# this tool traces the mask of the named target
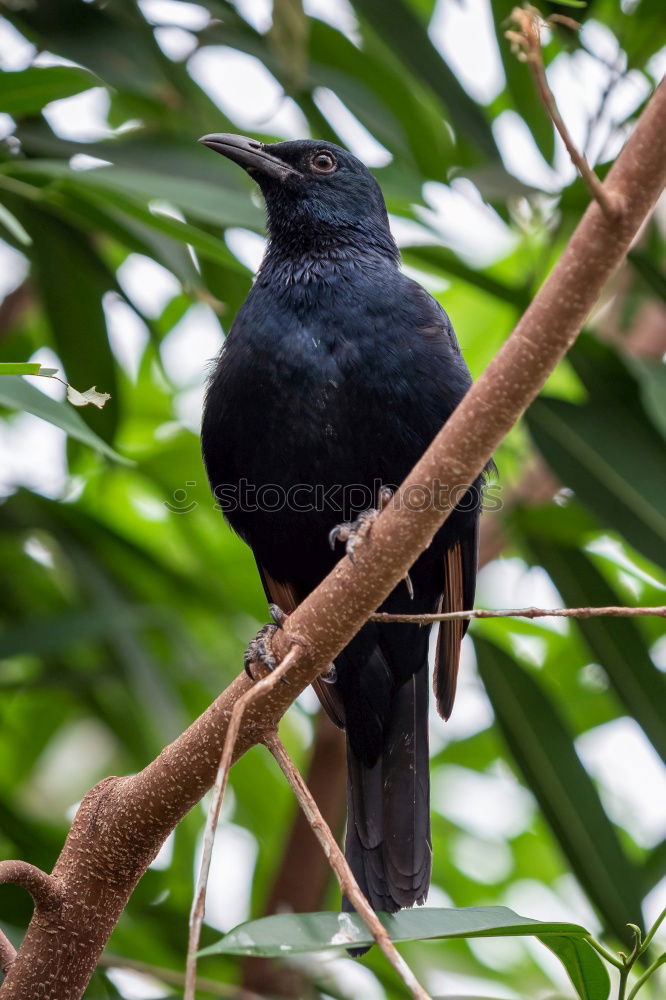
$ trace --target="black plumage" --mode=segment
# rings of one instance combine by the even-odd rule
[[[261,186],[267,205],[269,244],[255,283],[234,322],[209,382],[202,427],[203,454],[210,483],[230,524],[253,549],[268,598],[289,613],[329,572],[340,554],[332,552],[327,538],[334,525],[351,519],[377,501],[380,486],[398,486],[469,388],[470,377],[446,313],[428,293],[401,272],[380,187],[360,160],[331,143],[306,140],[266,145],[238,136],[213,135],[201,141],[246,168]],[[348,749],[348,814],[346,854],[359,883],[376,909],[392,911],[425,900],[431,873],[428,747],[428,631],[418,626],[368,623],[336,659],[336,683],[316,685],[325,709],[346,730]],[[411,570],[413,598],[403,583],[388,597],[381,610],[417,613],[471,607],[475,588],[479,483],[464,498]],[[453,704],[463,623],[440,625],[434,689],[440,712],[447,718]]]

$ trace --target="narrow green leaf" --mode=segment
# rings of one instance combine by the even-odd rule
[[[570,733],[555,706],[535,678],[504,651],[477,635],[474,639],[480,673],[493,705],[498,724],[519,768],[532,791],[581,884],[609,927],[622,941],[627,939],[627,923],[640,921],[641,911],[640,872],[624,853],[616,832],[604,811],[595,786],[577,756]]]
[[[662,300],[666,302],[666,277],[663,271],[656,267],[654,261],[645,253],[637,250],[633,250],[628,253],[628,258],[638,272],[651,288]]]
[[[548,163],[552,162],[555,146],[555,131],[551,120],[540,99],[531,74],[527,64],[518,59],[505,35],[512,10],[516,5],[514,0],[493,0],[492,9],[498,45],[507,81],[507,88],[515,109],[525,122],[542,155]]]
[[[483,271],[469,267],[452,251],[438,245],[415,245],[402,248],[401,253],[406,262],[425,266],[430,270],[452,275],[520,309],[526,308],[530,300],[530,296],[524,288],[508,285]]]
[[[24,363],[0,363],[0,376],[38,375],[40,373],[41,363],[32,363],[26,362]]]
[[[666,365],[662,362],[635,358],[631,358],[626,360],[639,381],[642,402],[655,427],[666,437]]]
[[[23,246],[29,246],[32,241],[30,236],[13,213],[4,205],[0,203],[0,222],[5,228],[8,233],[15,238],[18,243]]]
[[[131,461],[118,454],[87,426],[76,411],[68,404],[51,399],[19,377],[8,377],[0,381],[0,404],[7,407],[31,413],[61,428],[71,437],[91,447],[105,456],[125,465],[133,465]]]
[[[189,243],[197,252],[234,270],[247,275],[247,270],[227,248],[221,240],[196,226],[160,212],[152,211],[143,203],[138,200],[111,190],[98,191],[93,189],[88,185],[77,185],[73,179],[67,182],[67,189],[88,200],[92,200],[102,207],[112,206],[149,227],[182,243]]]
[[[101,81],[87,70],[65,66],[54,66],[50,67],[31,67],[20,71],[0,73],[0,111],[16,116],[39,112],[44,106],[52,101],[72,96],[81,92],[101,85]]]
[[[526,413],[526,423],[539,450],[552,470],[602,522],[617,531],[648,558],[666,565],[666,493],[655,471],[664,467],[664,441],[650,423],[641,421],[633,406],[621,401],[592,401],[577,405],[541,395]]]
[[[480,107],[471,99],[429,38],[426,28],[419,20],[413,8],[402,0],[393,0],[388,4],[381,0],[356,0],[355,8],[367,21],[393,52],[399,56],[416,78],[424,82],[440,99],[460,137],[472,140],[482,152],[492,159],[499,159],[499,154],[489,125]]]
[[[64,178],[79,185],[88,185],[99,190],[110,190],[147,202],[157,199],[170,202],[184,212],[208,223],[217,224],[222,227],[237,226],[255,229],[263,229],[262,212],[252,204],[251,200],[225,188],[222,182],[223,174],[219,185],[186,177],[174,177],[154,171],[111,166],[84,171],[74,171],[60,161],[40,160],[13,164],[4,168],[8,174],[27,180],[51,179],[56,180]],[[209,152],[201,148],[201,156]]]
[[[614,690],[626,709],[642,728],[659,754],[666,762],[666,678],[652,662],[637,622],[630,618],[601,618],[578,619],[576,623],[595,659],[604,669]],[[527,545],[537,561],[545,568],[561,595],[566,606],[574,607],[593,606],[616,606],[622,604],[622,600],[586,553],[577,548],[551,543],[547,538],[529,534],[523,530]],[[521,523],[519,513],[516,522]]]
[[[646,857],[642,867],[644,890],[646,894],[666,875],[666,838],[658,844],[650,851]]]
[[[35,240],[30,253],[34,267],[34,276],[53,335],[55,350],[62,361],[68,382],[82,390],[94,385],[112,397],[102,411],[88,407],[82,417],[94,432],[109,442],[113,441],[119,418],[119,407],[116,365],[109,342],[102,300],[105,293],[117,288],[115,276],[106,266],[89,237],[80,230],[33,206],[26,206],[23,217]]]

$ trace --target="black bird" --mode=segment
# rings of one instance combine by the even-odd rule
[[[379,501],[380,487],[396,488],[470,387],[471,380],[446,312],[425,290],[401,272],[381,190],[363,162],[331,142],[307,140],[265,144],[240,136],[219,134],[204,136],[200,142],[244,167],[259,185],[266,201],[269,243],[254,284],[235,320],[208,384],[202,427],[203,455],[211,486],[232,528],[252,547],[268,599],[290,613],[329,572],[338,558],[328,545],[331,530]],[[373,908],[390,912],[425,901],[431,874],[428,738],[428,630],[416,625],[367,623],[336,660],[333,683],[317,682],[316,690],[329,716],[346,731],[348,763],[347,860]],[[382,604],[383,611],[419,613],[472,608],[475,587],[480,484],[469,490],[410,572],[413,597],[404,582]],[[439,625],[434,683],[438,711],[447,719],[452,709],[464,623],[457,621]]]

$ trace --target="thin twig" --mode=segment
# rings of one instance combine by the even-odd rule
[[[650,965],[646,971],[636,982],[628,995],[627,1000],[634,1000],[634,999],[641,988],[656,971],[660,967],[666,963],[666,952],[658,956],[656,960]]]
[[[33,865],[19,860],[8,860],[0,862],[0,884],[13,884],[27,890],[32,897],[36,907],[43,909],[51,909],[59,905],[62,899],[60,887],[54,878]]]
[[[535,82],[540,99],[559,134],[573,163],[578,170],[592,195],[596,199],[608,220],[615,220],[621,210],[616,198],[611,197],[583,154],[579,152],[561,116],[554,96],[547,81],[542,55],[540,36],[541,25],[544,23],[539,11],[528,5],[524,7],[515,7],[511,14],[511,20],[520,30],[506,30],[505,35],[520,58],[527,63]]]
[[[5,975],[16,957],[16,950],[11,942],[0,928],[0,971]]]
[[[375,941],[416,1000],[429,1000],[429,996],[420,984],[407,964],[395,947],[388,933],[360,889],[346,860],[307,786],[275,732],[264,737],[265,744],[277,761],[295,795],[337,878],[342,892],[346,895],[367,927]]]
[[[168,985],[183,987],[185,982],[185,977],[183,973],[173,969],[155,966],[145,962],[108,953],[104,953],[98,960],[98,967],[109,969],[117,968],[130,970],[144,975],[151,976]],[[239,986],[219,982],[208,978],[198,977],[195,983],[197,991],[210,994],[217,997],[233,998],[231,1000],[266,1000],[258,994]]]
[[[200,937],[205,911],[205,899],[215,834],[235,747],[244,713],[250,704],[259,697],[269,692],[282,678],[289,668],[295,656],[296,649],[292,649],[274,670],[255,684],[234,704],[231,714],[214,786],[205,829],[202,855],[193,904],[191,909],[185,980],[184,1000],[195,1000],[197,957]]]
[[[519,609],[480,609],[418,615],[419,614],[393,614],[377,612],[370,617],[371,621],[386,623],[406,623],[426,625],[445,621],[463,619],[487,619],[517,617],[531,619],[554,617],[586,619],[597,617],[666,617],[666,606],[630,607],[614,606],[596,607],[545,609],[530,607]]]

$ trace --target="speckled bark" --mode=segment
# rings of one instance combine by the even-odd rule
[[[19,952],[0,990],[1,1000],[80,1000],[101,952],[132,891],[168,834],[213,782],[232,705],[251,683],[242,674],[191,727],[138,775],[128,778],[108,778],[86,795],[53,873],[60,892],[55,905],[38,906]],[[465,484],[472,482],[498,444],[529,404],[575,338],[602,287],[624,257],[632,239],[662,190],[666,179],[666,86],[662,85],[652,99],[604,185],[623,208],[619,218],[609,223],[596,203],[591,204],[553,272],[501,351],[467,396],[403,486],[439,482]],[[390,504],[375,522],[367,543],[356,550],[354,565],[346,558],[289,619],[289,631],[307,641],[298,647],[288,684],[278,685],[269,703],[258,699],[245,721],[235,754],[239,756],[273,726],[302,689],[333,659],[402,577],[446,516],[431,505],[419,512]],[[282,656],[288,647],[288,632],[277,635],[276,652]]]

